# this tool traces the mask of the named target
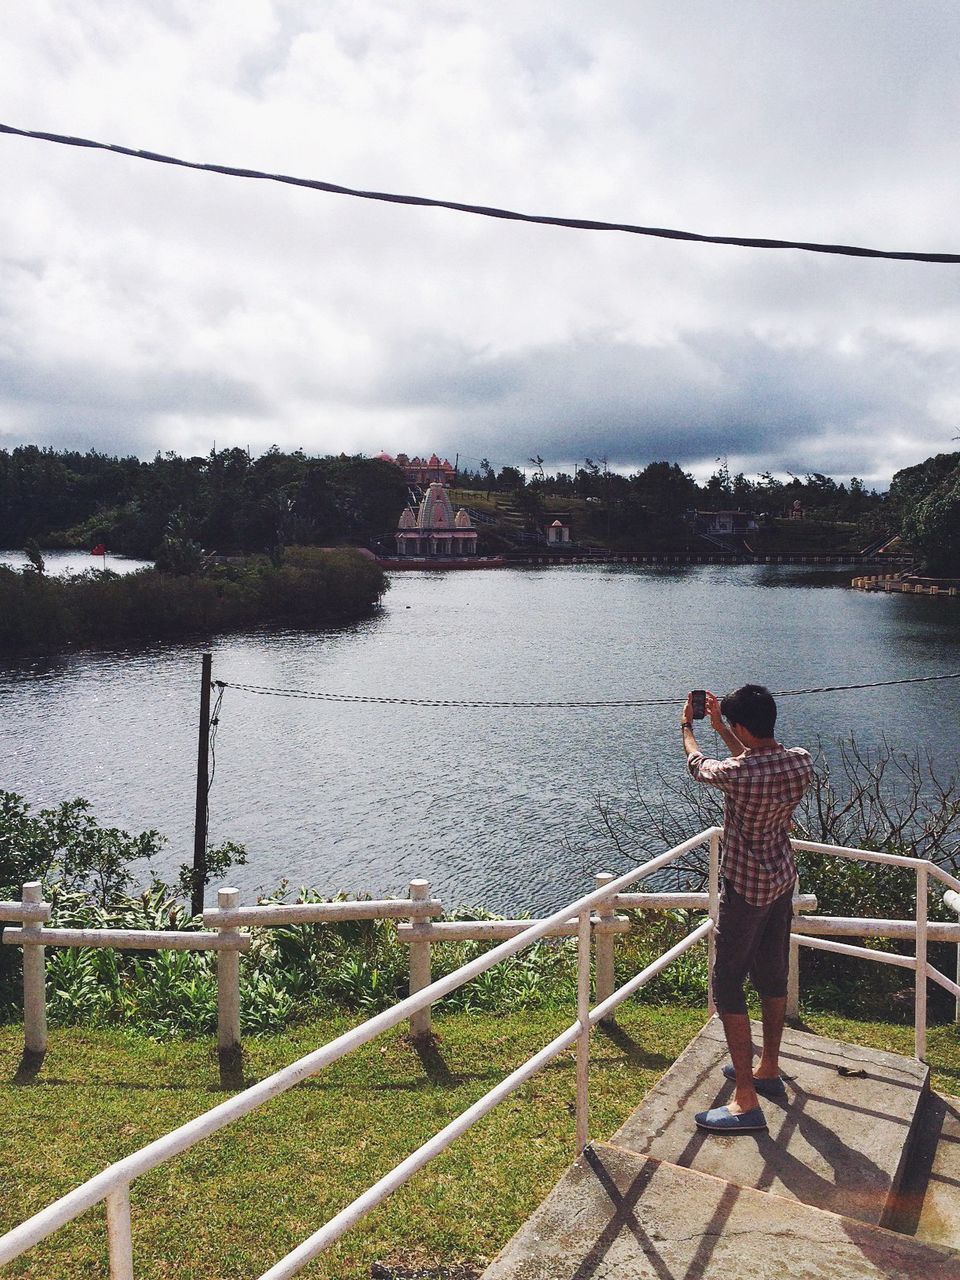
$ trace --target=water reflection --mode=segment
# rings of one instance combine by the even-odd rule
[[[481,903],[504,912],[562,903],[601,869],[589,849],[597,796],[628,795],[636,771],[641,787],[654,788],[657,763],[682,769],[675,709],[445,709],[336,703],[227,690],[221,710],[210,838],[246,841],[252,862],[237,878],[246,896],[285,877],[325,891],[403,892],[410,877],[423,876],[450,902]],[[286,632],[225,637],[214,646],[214,678],[288,689],[396,696],[515,700],[680,697],[692,685],[723,692],[750,678],[783,689],[960,670],[957,603],[833,590],[838,574],[795,566],[706,566],[590,566],[439,575],[397,574],[380,614],[364,623],[319,635]],[[39,805],[85,794],[101,821],[134,829],[153,825],[170,836],[162,871],[190,858],[201,643],[83,655],[0,670],[6,768],[3,784]],[[856,733],[865,746],[887,737],[904,749],[927,743],[945,763],[956,759],[960,730],[943,710],[950,685],[923,685],[782,700],[780,731],[789,744]]]

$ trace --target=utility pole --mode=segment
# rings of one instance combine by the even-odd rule
[[[208,824],[209,762],[210,698],[212,683],[212,654],[204,653],[202,658],[197,767],[194,846],[191,900],[191,912],[194,917],[200,915],[204,907],[204,892],[207,870],[206,860]]]

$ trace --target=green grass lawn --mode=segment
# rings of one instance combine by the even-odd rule
[[[405,1036],[393,1031],[141,1179],[132,1188],[134,1251],[137,1280],[241,1280],[257,1276],[569,1023],[569,1009],[508,1014],[453,1014],[436,1019],[438,1043],[431,1053],[419,1053]],[[21,1027],[0,1026],[0,1088],[2,1095],[0,1231],[5,1231],[111,1163],[224,1099],[216,1053],[208,1040],[154,1040],[115,1030],[53,1029],[47,1057],[35,1078],[20,1071]],[[524,1086],[302,1273],[309,1277],[368,1280],[374,1260],[406,1267],[480,1266],[512,1235],[570,1163],[574,1138],[572,1052]],[[703,1011],[627,1004],[613,1033],[596,1033],[592,1041],[591,1136],[608,1137],[700,1028]],[[37,1280],[92,1280],[108,1276],[104,1209],[99,1205],[8,1266],[3,1274]],[[247,1040],[243,1066],[247,1083],[260,1079],[345,1030],[348,1021],[328,1019],[279,1036]],[[807,1020],[809,1030],[911,1055],[912,1026],[850,1022],[820,1014]],[[928,1055],[935,1089],[960,1095],[960,1040],[953,1025],[931,1028]]]

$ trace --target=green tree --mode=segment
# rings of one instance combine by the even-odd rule
[[[921,553],[928,571],[937,574],[950,575],[960,573],[960,466],[904,515],[901,527],[902,536],[909,546]]]

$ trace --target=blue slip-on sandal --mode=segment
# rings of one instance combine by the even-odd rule
[[[783,1097],[786,1093],[785,1085],[782,1076],[771,1078],[753,1078],[754,1087],[757,1094],[765,1097],[772,1098]],[[722,1069],[722,1073],[726,1079],[732,1082],[736,1083],[736,1074],[732,1064],[727,1064]]]
[[[695,1115],[697,1127],[711,1132],[732,1134],[767,1131],[768,1127],[762,1111],[759,1107],[742,1113],[732,1113],[727,1106],[721,1106]]]

